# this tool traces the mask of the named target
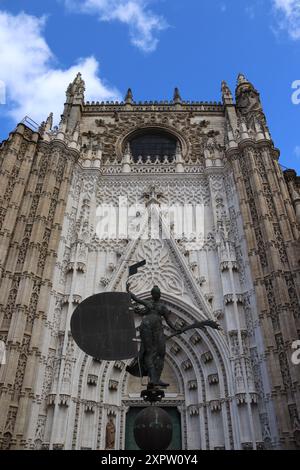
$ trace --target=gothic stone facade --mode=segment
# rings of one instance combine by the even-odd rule
[[[294,171],[282,172],[278,163],[279,151],[275,148],[268,129],[258,93],[243,75],[239,75],[235,102],[226,83],[222,83],[222,103],[184,102],[177,91],[172,102],[135,102],[129,90],[123,103],[84,102],[84,83],[79,74],[69,88],[60,126],[52,129],[51,115],[36,131],[22,122],[1,146],[0,201],[0,339],[6,343],[6,364],[0,370],[0,443],[2,449],[105,449],[107,422],[113,423],[116,431],[112,445],[117,450],[125,447],[127,410],[142,405],[139,395],[140,383],[125,372],[126,361],[109,362],[96,360],[80,351],[70,335],[70,318],[77,304],[90,295],[105,291],[124,291],[129,259],[147,259],[147,266],[132,280],[132,290],[146,299],[154,282],[159,285],[176,324],[181,326],[201,319],[214,318],[222,325],[223,331],[191,331],[168,342],[164,377],[172,384],[167,391],[163,406],[176,408],[180,413],[182,449],[294,449],[300,446],[300,401],[299,386],[300,366],[291,364],[292,342],[300,338],[299,265],[300,182]],[[185,240],[171,235],[169,239],[104,240],[95,235],[96,208],[102,204],[118,204],[119,196],[127,196],[130,204],[147,202],[148,207],[158,207],[163,202],[171,204],[201,204],[204,208],[205,234],[202,246],[197,250]],[[177,143],[174,159],[133,158],[128,143],[133,136],[150,133],[168,133]]]

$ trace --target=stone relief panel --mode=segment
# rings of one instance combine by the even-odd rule
[[[147,177],[143,178],[130,177],[129,176],[118,178],[107,178],[99,179],[99,184],[97,194],[97,204],[109,204],[118,205],[120,196],[126,196],[129,204],[141,203],[145,203],[145,196],[151,186],[154,186],[156,191],[161,194],[160,202],[163,204],[201,204],[208,205],[210,200],[209,189],[207,179],[203,176],[197,176],[194,178],[178,178],[174,179],[173,177],[165,178],[159,176],[156,178]]]
[[[161,290],[175,295],[182,296],[184,287],[182,276],[173,260],[171,260],[169,251],[163,240],[149,240],[149,241],[141,243],[136,253],[137,259],[145,259],[147,263],[143,270],[132,278],[131,285],[131,290],[138,292],[146,291],[154,285],[160,285]]]
[[[81,126],[83,137],[84,152],[83,159],[88,152],[100,153],[101,158],[103,163],[113,161],[117,158],[120,164],[122,152],[125,150],[121,148],[120,143],[122,140],[119,136],[125,136],[139,128],[157,128],[166,130],[179,136],[184,150],[184,155],[185,161],[196,162],[200,155],[202,155],[202,166],[204,166],[204,148],[208,146],[219,147],[221,150],[224,143],[224,117],[222,111],[219,116],[210,116],[208,121],[202,114],[190,112],[172,113],[168,108],[168,112],[142,112],[139,108],[138,112],[114,112],[109,114],[104,113],[99,117],[94,118],[88,114],[83,116]]]

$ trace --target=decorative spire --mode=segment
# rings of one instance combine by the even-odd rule
[[[258,92],[253,85],[244,75],[240,73],[238,76],[237,80],[236,95],[238,95],[246,90],[253,90],[258,96],[259,94]]]
[[[221,87],[223,103],[225,105],[229,105],[233,104],[233,97],[230,89],[226,82],[227,81],[222,81],[222,85]]]
[[[131,171],[131,165],[130,167],[131,162],[131,158],[132,158],[130,146],[129,141],[126,146],[124,155],[122,161],[122,172],[125,173],[130,173]]]
[[[52,129],[53,123],[53,113],[51,112],[47,118],[45,125],[45,131],[50,131]]]
[[[42,121],[39,127],[39,130],[38,130],[41,135],[43,135],[45,131],[46,123],[45,121]]]
[[[128,104],[132,104],[133,102],[133,94],[131,88],[128,88],[125,98],[125,103]]]
[[[242,84],[249,83],[244,74],[240,73],[239,74],[237,80],[237,86],[241,85]]]
[[[74,81],[73,86],[74,91],[75,99],[82,101],[84,101],[85,83],[82,78],[81,73],[79,72],[76,77]]]
[[[59,124],[59,129],[61,129],[66,122],[66,119],[63,113],[61,116],[61,118]]]
[[[82,78],[82,76],[80,72],[78,72],[74,80],[73,79],[72,88],[73,93],[75,93],[82,89],[82,88],[85,89],[85,83]]]
[[[128,142],[125,149],[125,155],[127,155],[131,156],[131,150],[129,142]]]
[[[44,136],[46,132],[48,132],[52,129],[53,121],[53,113],[50,113],[46,120],[42,122],[39,128],[39,133],[42,135],[40,136]]]
[[[85,83],[82,78],[82,76],[80,72],[76,74],[76,76],[72,83],[70,83],[66,91],[67,104],[68,103],[81,103],[84,101]]]
[[[184,173],[184,161],[182,155],[182,151],[180,143],[179,144],[179,140],[176,145],[176,153],[175,158],[176,168],[176,172],[180,173]]]
[[[235,93],[236,101],[237,108],[241,114],[245,116],[246,114],[255,112],[260,111],[262,112],[262,107],[261,105],[259,92],[257,91],[253,85],[243,74],[238,74],[237,85]]]
[[[182,101],[182,99],[178,88],[176,87],[174,90],[174,94],[173,99],[174,103],[181,103]]]
[[[81,72],[78,72],[74,80],[74,83],[80,83],[82,81],[82,77]]]

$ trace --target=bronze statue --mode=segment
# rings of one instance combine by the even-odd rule
[[[131,374],[138,377],[149,376],[149,386],[156,386],[167,387],[168,385],[160,380],[161,375],[164,365],[164,361],[166,349],[166,340],[171,337],[181,334],[186,331],[193,328],[201,328],[208,326],[219,330],[219,326],[216,322],[209,320],[195,323],[180,330],[176,329],[170,320],[171,313],[164,304],[160,301],[161,293],[158,286],[154,286],[151,291],[152,300],[146,301],[138,298],[129,290],[130,287],[127,281],[126,287],[131,296],[132,300],[144,306],[143,310],[136,311],[143,316],[140,328],[141,345],[138,356],[126,369]],[[167,337],[164,335],[162,319],[163,319],[174,332],[171,336]]]

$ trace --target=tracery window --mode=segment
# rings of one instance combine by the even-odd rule
[[[153,163],[157,161],[163,162],[167,158],[170,163],[175,159],[177,144],[177,139],[169,133],[157,130],[149,130],[132,137],[129,141],[129,144],[134,163],[141,159],[145,162],[150,159]]]

